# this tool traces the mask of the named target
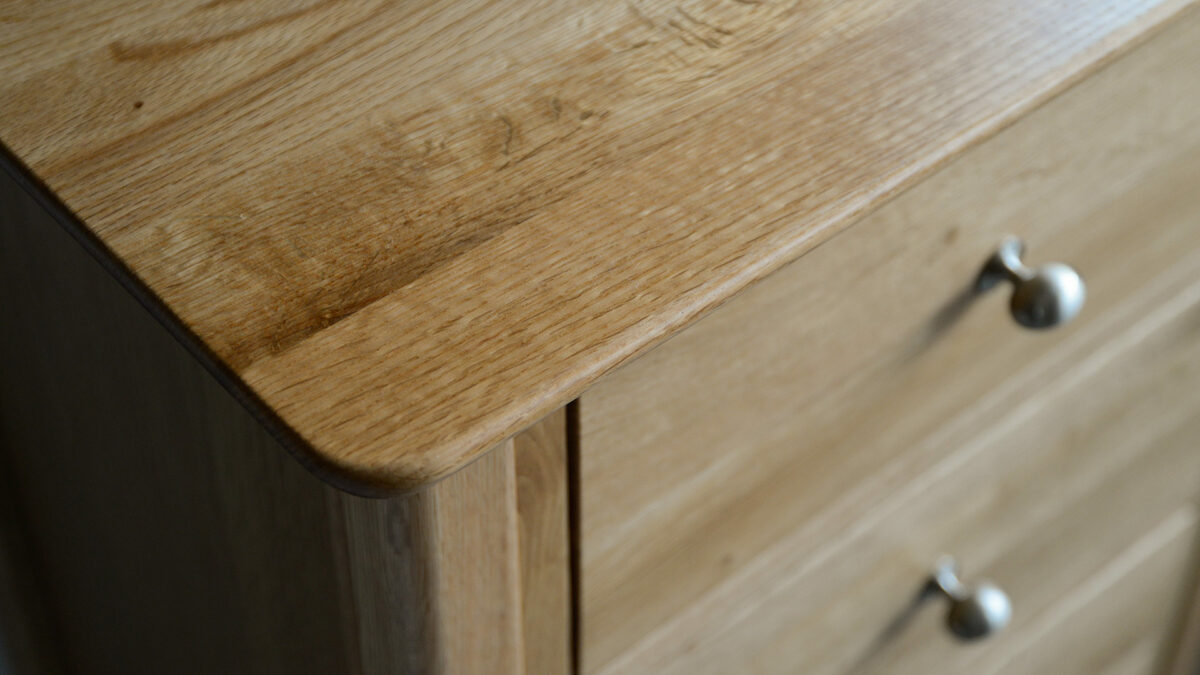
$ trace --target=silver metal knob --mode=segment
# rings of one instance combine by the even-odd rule
[[[989,582],[981,582],[973,586],[967,586],[959,578],[957,561],[947,555],[939,560],[934,572],[932,582],[951,602],[946,617],[946,624],[954,635],[965,640],[981,639],[1002,630],[1011,620],[1012,609],[1009,598],[1000,588]]]
[[[1016,237],[1006,237],[985,265],[976,282],[976,291],[983,292],[1003,281],[1010,281],[1014,286],[1010,304],[1011,313],[1016,321],[1023,326],[1038,329],[1054,327],[1065,323],[1077,315],[1084,305],[1086,294],[1084,282],[1074,269],[1062,263],[1051,263],[1031,268],[1022,263],[1026,245]]]

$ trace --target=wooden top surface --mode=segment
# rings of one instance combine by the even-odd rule
[[[405,490],[444,476],[577,395],[596,378],[667,336],[738,290],[831,236],[853,218],[1176,14],[1189,0],[918,0],[902,3],[718,1],[673,3],[554,0],[500,3],[219,0],[174,3],[110,0],[86,2],[0,1],[0,141],[73,212],[86,237],[152,294],[228,385],[242,394],[316,470],[345,487],[366,493]]]

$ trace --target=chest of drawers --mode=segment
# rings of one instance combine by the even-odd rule
[[[113,3],[60,10],[16,3],[5,10],[0,138],[5,144],[0,405],[3,658],[18,672],[875,673],[1194,673],[1200,638],[1196,606],[1200,441],[1200,17],[1184,3],[1027,2],[999,7],[981,3],[649,4],[519,3],[529,9],[447,2],[277,5],[253,2],[123,10]],[[1017,240],[1022,271],[988,289],[979,282],[987,260]],[[1070,266],[1034,299],[1059,302],[1063,317],[1022,296],[1052,261]],[[960,620],[978,601],[990,611],[973,623]]]

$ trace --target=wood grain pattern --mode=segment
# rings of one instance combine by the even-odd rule
[[[383,501],[350,496],[324,484],[289,459],[255,419],[13,182],[0,179],[0,300],[6,328],[0,334],[0,445],[5,491],[0,543],[25,534],[30,565],[4,566],[23,575],[3,579],[3,588],[33,589],[28,606],[46,609],[55,656],[65,672],[376,673],[541,673],[541,666],[567,654],[570,625],[567,573],[565,435],[561,411],[428,490]],[[0,649],[19,668],[17,649]],[[28,666],[30,672],[54,672],[48,664]],[[16,552],[6,545],[0,564]],[[6,627],[4,640],[21,636]]]
[[[743,612],[730,585],[760,558],[803,567],[807,552],[869,514],[890,494],[968,445],[1004,401],[1014,403],[1052,380],[1050,374],[1105,342],[1117,316],[1137,316],[1155,273],[1197,275],[1200,156],[1196,113],[1200,92],[1191,64],[1200,61],[1200,19],[1192,17],[1036,112],[643,358],[603,380],[581,398],[584,657],[594,671],[640,643],[655,645],[658,626],[682,654],[691,622]],[[1080,268],[1089,284],[1089,304],[1075,326],[1037,335],[1017,328],[1008,317],[1002,292],[975,301],[963,293],[1002,234],[1012,231],[1029,239],[1031,261],[1064,260]],[[729,603],[671,627],[672,617],[717,593]]]
[[[582,621],[590,639],[584,643],[585,672],[727,673],[826,673],[1093,672],[1077,665],[1124,661],[1153,665],[1163,658],[1182,594],[1194,572],[1187,563],[1200,511],[1200,457],[1194,450],[1200,425],[1200,342],[1196,338],[1200,317],[1200,256],[1193,256],[1193,264],[1154,282],[1138,300],[1122,308],[1045,369],[1044,379],[979,406],[968,434],[954,439],[937,461],[927,465],[906,457],[865,477],[848,494],[731,572],[723,581],[606,662],[594,660],[590,648],[605,642],[589,625],[592,615],[585,603]],[[1011,629],[968,649],[945,633],[938,603],[915,603],[933,560],[946,551],[958,556],[971,578],[992,578],[1012,596],[1015,610]],[[749,530],[764,526],[751,504],[728,506],[730,520]],[[793,496],[817,488],[825,476],[814,466],[807,480],[792,482]],[[658,588],[670,590],[675,570],[655,571]],[[786,510],[785,498],[773,492],[763,498]],[[1172,576],[1138,580],[1159,567]],[[728,530],[718,525],[706,532],[708,537],[724,537]],[[585,566],[585,591],[597,579]],[[1137,599],[1133,587],[1154,591]]]
[[[405,489],[440,478],[575,397],[592,381],[839,230],[861,213],[1175,15],[1187,0],[1026,0],[1002,5],[974,0],[878,4],[691,1],[668,7],[649,3],[529,2],[520,5],[434,2],[96,3],[68,6],[10,1],[0,7],[0,93],[6,102],[0,138],[129,271],[127,280],[161,298],[200,352],[215,354],[221,376],[276,414],[319,470],[364,492]]]
[[[359,646],[364,672],[459,673],[565,673],[569,659],[571,618],[566,510],[565,431],[562,412],[546,419],[448,479],[412,496],[375,501],[342,494],[334,497],[345,520],[349,589],[357,618]]]
[[[1196,575],[1192,580],[1191,587],[1183,596],[1186,600],[1177,617],[1172,654],[1165,661],[1163,672],[1172,675],[1194,675],[1200,671],[1200,575]],[[1200,569],[1200,536],[1193,545],[1191,564],[1193,569]]]
[[[1189,554],[1200,532],[1196,526],[1196,508],[1192,504],[1174,513],[1162,522],[1148,527],[1145,535],[1073,591],[1067,600],[1035,628],[1046,630],[1041,635],[1029,630],[1026,648],[1008,658],[998,659],[988,668],[980,668],[980,673],[1092,673],[1098,675],[1158,675],[1164,672],[1162,667],[1175,617],[1168,611],[1178,603],[1180,587],[1196,573]]]
[[[374,673],[521,673],[525,673],[515,470],[512,442],[508,442],[462,472],[417,495],[391,500],[369,500],[346,495],[339,495],[347,525],[348,573],[358,626],[358,643],[364,672]]]
[[[5,312],[0,337],[0,445],[7,476],[41,585],[37,601],[49,613],[58,656],[66,672],[158,673],[167,672],[283,673],[343,670],[348,647],[338,629],[342,617],[325,502],[328,488],[291,460],[252,418],[114,281],[10,180],[0,180],[0,302]]]
[[[520,527],[522,608],[526,672],[542,675],[568,675],[572,672],[572,570],[570,546],[568,455],[566,413],[561,410],[514,438],[517,479],[517,509]]]

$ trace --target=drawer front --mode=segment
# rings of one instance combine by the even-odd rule
[[[585,671],[659,671],[678,663],[684,672],[780,671],[835,672],[870,652],[873,628],[837,620],[882,615],[898,597],[861,614],[856,598],[875,598],[872,589],[906,594],[958,526],[950,525],[1005,484],[998,475],[980,474],[963,494],[967,508],[948,510],[931,496],[987,452],[997,471],[1032,464],[1044,475],[1041,509],[1054,511],[1074,503],[1058,485],[1081,467],[1101,471],[1094,452],[1077,444],[1109,442],[1086,434],[1087,425],[1103,422],[1128,432],[1144,420],[1112,416],[1125,405],[1119,380],[1091,380],[1092,372],[1117,373],[1130,348],[1117,337],[1147,325],[1151,311],[1200,276],[1200,85],[1190,65],[1200,61],[1200,21],[1191,15],[892,201],[838,237],[736,298],[681,335],[602,381],[580,399],[580,443],[583,665]],[[1059,260],[1079,268],[1088,283],[1089,303],[1075,323],[1050,333],[1018,328],[1007,314],[1005,291],[972,298],[968,291],[983,260],[1008,232],[1027,240],[1031,262]],[[1084,426],[1052,442],[1030,437],[1001,448],[987,439],[1009,437],[1011,425],[1052,403]],[[995,560],[1028,529],[966,545],[976,563]],[[905,499],[931,509],[928,520],[893,521]],[[1054,459],[1053,442],[1074,448],[1070,467],[1040,465]],[[1164,420],[1191,409],[1186,397],[1162,403]],[[1092,420],[1089,406],[1108,390],[1115,407]],[[1112,450],[1127,461],[1147,449],[1135,443]],[[1087,382],[1054,399],[1063,377]],[[889,547],[862,549],[864,537],[890,541]],[[1103,555],[1117,555],[1134,540],[1125,536]],[[1139,514],[1136,531],[1164,514]],[[1170,513],[1184,505],[1178,496],[1163,507]],[[812,593],[831,593],[828,606],[815,601]],[[777,590],[782,578],[793,579],[786,594]],[[721,660],[735,654],[741,666]],[[1142,393],[1154,396],[1155,380]]]
[[[1159,280],[1142,298],[1152,313],[1132,305],[1113,315],[1106,336],[1080,344],[1074,359],[1048,368],[1047,382],[1033,398],[1025,390],[1009,392],[986,416],[991,421],[936,464],[874,501],[869,512],[850,518],[824,514],[745,565],[622,654],[595,670],[607,672],[702,673],[821,673],[1100,672],[1078,664],[1123,664],[1143,674],[1162,660],[1190,580],[1200,478],[1200,267]],[[914,603],[934,562],[942,553],[954,554],[964,566],[964,580],[991,579],[1007,592],[1015,606],[1012,624],[1004,632],[968,646],[954,640],[943,626],[945,604],[936,600]]]

